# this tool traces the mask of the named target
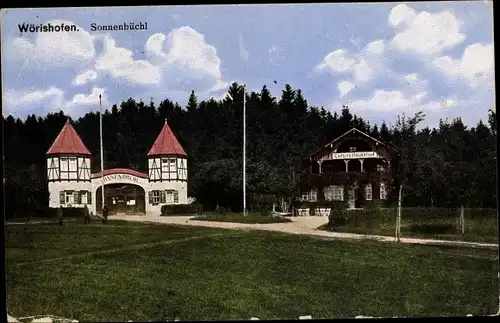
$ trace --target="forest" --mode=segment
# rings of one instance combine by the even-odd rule
[[[246,93],[247,169],[247,204],[250,209],[267,202],[282,199],[292,200],[299,195],[302,175],[302,160],[327,143],[354,127],[382,141],[398,147],[401,155],[400,162],[393,170],[395,179],[404,185],[404,205],[408,206],[475,207],[496,207],[496,114],[489,109],[489,119],[472,127],[464,125],[460,119],[441,120],[438,127],[431,129],[421,127],[420,122],[426,117],[422,112],[409,116],[401,115],[390,128],[385,122],[379,125],[366,122],[361,116],[353,115],[346,106],[331,112],[321,107],[310,106],[300,90],[286,84],[280,98],[273,97],[265,85],[259,93]],[[242,211],[243,109],[243,87],[234,82],[228,92],[233,99],[198,101],[194,90],[184,106],[166,99],[158,103],[136,102],[131,98],[103,111],[103,128],[105,168],[124,167],[147,172],[147,154],[167,118],[170,126],[188,155],[188,195],[197,199],[207,211],[219,206],[235,211]],[[30,115],[24,121],[13,116],[3,117],[4,151],[4,184],[7,217],[33,212],[38,209],[47,207],[48,197],[45,154],[69,117],[63,111],[43,116]],[[100,170],[99,127],[99,112],[90,112],[77,120],[70,120],[92,155],[92,172]]]

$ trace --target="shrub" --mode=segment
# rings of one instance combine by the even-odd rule
[[[194,203],[190,204],[182,204],[166,205],[162,205],[161,210],[161,216],[177,215],[182,214],[196,214],[202,212],[202,205],[198,203]]]

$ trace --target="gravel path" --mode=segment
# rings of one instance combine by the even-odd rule
[[[328,222],[328,217],[291,217],[292,222],[286,223],[258,224],[253,224],[205,221],[190,220],[191,217],[185,216],[174,216],[170,217],[154,216],[112,216],[110,219],[168,224],[197,226],[229,229],[252,230],[258,230],[275,231],[294,234],[300,234],[335,239],[367,239],[385,242],[395,242],[395,237],[348,233],[332,232],[315,229]],[[401,243],[413,244],[436,245],[462,246],[479,248],[498,249],[498,244],[460,241],[456,241],[429,239],[407,238],[401,238]]]

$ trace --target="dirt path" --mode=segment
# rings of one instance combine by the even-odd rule
[[[168,224],[196,226],[230,229],[249,230],[259,230],[274,231],[295,234],[301,234],[335,239],[366,240],[366,239],[384,242],[394,242],[396,238],[388,236],[369,235],[349,233],[333,232],[318,230],[316,228],[328,222],[328,217],[291,217],[292,222],[286,223],[258,224],[233,223],[225,222],[203,221],[190,220],[189,216],[174,216],[170,217],[152,216],[114,216],[109,219]],[[429,245],[437,245],[460,246],[479,248],[498,249],[498,244],[490,243],[484,243],[430,239],[408,238],[401,238],[401,243]]]

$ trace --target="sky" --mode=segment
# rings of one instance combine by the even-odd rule
[[[494,66],[492,1],[458,1],[450,2],[336,4],[238,5],[17,9],[2,10],[1,40],[3,116],[12,115],[23,119],[30,114],[41,116],[62,110],[75,119],[99,108],[99,93],[106,109],[129,98],[158,103],[167,98],[185,106],[192,89],[200,99],[222,98],[233,81],[247,85],[248,90],[260,91],[265,84],[274,96],[279,97],[285,84],[301,89],[309,104],[339,113],[343,105],[372,124],[394,124],[398,115],[410,116],[419,111],[425,111],[425,126],[436,127],[440,119],[461,117],[466,125],[475,126],[480,119],[486,122],[489,108],[494,110]],[[19,24],[76,25],[77,32],[20,32]],[[131,23],[147,23],[147,30],[92,30],[92,26]]]

